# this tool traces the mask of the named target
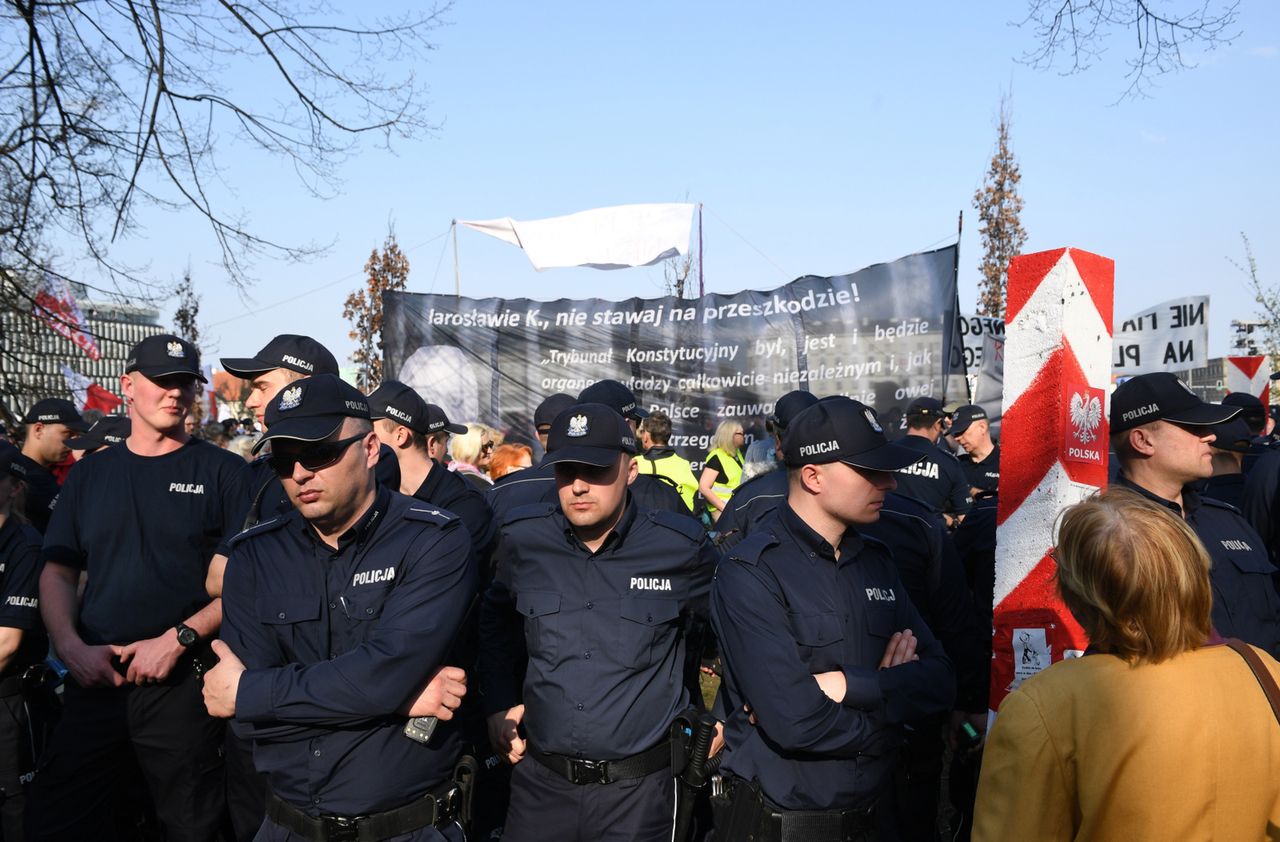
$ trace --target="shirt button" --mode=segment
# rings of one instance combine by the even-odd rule
[[[582,711],[584,708],[583,704],[579,703],[575,706],[578,711]]]
[[[277,616],[277,618],[281,620],[285,619],[286,615],[284,612],[279,612]]]
[[[320,757],[321,755],[321,750],[317,749],[313,751],[313,755],[316,757]]]
[[[585,656],[583,656],[587,659],[591,659],[591,653],[589,650],[585,652]]]
[[[314,796],[312,800],[313,800],[313,803],[318,804],[316,805],[320,804],[321,800],[320,796]]]
[[[594,608],[593,602],[587,602],[586,604],[586,608],[590,610]]]
[[[372,607],[368,607],[367,609],[366,607],[366,614],[370,614],[374,613],[373,609]]]
[[[816,557],[816,554],[814,552],[810,552],[809,555],[810,558],[812,558]]]
[[[335,610],[337,608],[337,604],[333,602],[331,602],[330,604],[329,602],[329,607],[331,610]]]

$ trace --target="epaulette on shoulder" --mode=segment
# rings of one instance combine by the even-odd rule
[[[405,520],[433,523],[441,527],[446,527],[460,522],[457,515],[430,504],[424,504],[408,507],[404,512]]]
[[[503,526],[517,521],[545,517],[549,515],[558,508],[558,503],[552,502],[540,502],[517,506],[510,511],[503,522]]]
[[[233,547],[251,537],[269,532],[279,528],[285,524],[285,517],[276,517],[269,520],[261,522],[237,534],[229,541],[228,546]]]
[[[700,521],[689,515],[685,515],[666,510],[651,510],[646,513],[647,517],[656,524],[677,532],[695,542],[700,542],[707,534]]]
[[[758,564],[760,556],[765,550],[780,543],[779,539],[774,534],[771,529],[758,529],[750,534],[727,553],[726,559],[740,561],[747,564],[754,565]]]
[[[1225,501],[1210,497],[1201,497],[1201,501],[1202,505],[1228,510],[1238,515],[1243,516],[1241,510],[1235,506]]]

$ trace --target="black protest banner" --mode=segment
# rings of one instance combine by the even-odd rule
[[[966,387],[947,362],[963,353],[956,312],[955,246],[832,277],[805,276],[775,290],[706,295],[698,299],[557,300],[477,299],[447,295],[391,292],[384,299],[383,353],[386,376],[406,382],[457,421],[484,421],[521,440],[530,438],[532,411],[545,396],[561,391],[573,395],[599,379],[612,378],[629,385],[644,408],[668,412],[675,428],[671,444],[686,458],[701,461],[719,422],[741,420],[751,439],[765,435],[764,421],[777,397],[797,388],[820,395],[845,394],[876,408],[887,430],[897,430],[905,404],[918,395],[948,398],[948,386],[963,400]]]

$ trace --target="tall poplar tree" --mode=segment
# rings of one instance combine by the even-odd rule
[[[974,202],[981,223],[979,230],[983,246],[983,257],[980,266],[981,278],[979,288],[978,315],[1003,317],[1005,311],[1007,272],[1010,259],[1020,252],[1028,237],[1019,220],[1025,203],[1017,191],[1021,177],[1019,167],[1010,146],[1010,117],[1007,97],[1001,99],[996,148],[982,187],[975,193]]]

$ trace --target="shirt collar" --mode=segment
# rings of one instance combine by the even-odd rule
[[[809,557],[822,557],[837,563],[844,563],[852,559],[862,547],[863,543],[860,536],[854,528],[847,527],[840,544],[840,557],[838,562],[834,548],[820,535],[809,526],[792,508],[788,502],[779,507],[780,520],[785,530]]]
[[[628,489],[625,497],[623,513],[619,521],[609,533],[600,547],[594,554],[601,554],[615,547],[624,541],[636,518],[636,506]],[[555,513],[560,519],[567,539],[571,545],[584,548],[586,547],[578,538],[571,524],[558,507]]]
[[[1134,491],[1152,501],[1163,505],[1184,519],[1191,516],[1200,506],[1200,497],[1191,485],[1184,486],[1182,490],[1182,507],[1180,508],[1176,502],[1168,500],[1153,493],[1132,481],[1122,473],[1118,478],[1117,484]]]
[[[323,541],[309,522],[299,516],[299,521],[305,534],[312,540],[337,554],[347,550],[352,544],[361,545],[367,543],[385,517],[390,504],[391,492],[379,483],[376,488],[374,501],[361,517],[338,538],[336,551]]]

